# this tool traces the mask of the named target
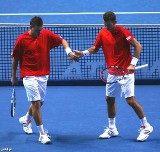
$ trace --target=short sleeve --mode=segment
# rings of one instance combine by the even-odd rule
[[[98,49],[100,48],[102,44],[101,43],[101,32],[99,32],[94,43],[95,48]]]
[[[20,58],[21,54],[22,47],[21,42],[22,44],[21,39],[17,38],[15,43],[14,46],[13,51],[12,49],[11,57]]]
[[[53,48],[57,47],[62,44],[62,42],[63,38],[53,32],[49,31],[48,30],[49,36],[49,40],[51,48]]]
[[[127,41],[131,42],[129,41],[133,40],[134,37],[131,32],[127,29],[124,28],[122,29]]]

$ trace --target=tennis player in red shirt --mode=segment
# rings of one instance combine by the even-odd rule
[[[12,85],[16,85],[17,81],[16,76],[16,72],[18,64],[20,65],[20,76],[23,80],[23,83],[26,90],[26,92],[28,99],[31,103],[31,104],[28,111],[26,115],[20,118],[19,121],[23,126],[24,133],[31,134],[33,133],[31,126],[31,119],[33,115],[33,117],[38,129],[40,134],[39,141],[44,144],[50,143],[51,141],[47,133],[44,129],[43,127],[42,116],[40,107],[42,106],[45,99],[47,83],[50,72],[50,50],[57,47],[61,45],[64,47],[67,54],[71,60],[79,61],[78,60],[79,58],[72,52],[67,41],[58,35],[46,29],[43,29],[43,21],[40,17],[36,16],[31,19],[30,24],[30,30],[25,32],[16,39],[15,45],[11,55],[13,57],[12,64],[12,75],[11,79]]]
[[[148,123],[142,107],[136,100],[134,94],[134,80],[135,80],[133,71],[135,70],[135,67],[138,61],[138,58],[142,49],[142,47],[140,43],[136,40],[129,30],[126,29],[121,26],[117,25],[116,24],[116,16],[113,12],[109,11],[109,12],[104,13],[103,18],[105,27],[100,30],[97,36],[93,47],[92,47],[87,50],[80,52],[82,51],[75,51],[75,54],[80,56],[79,57],[88,55],[96,53],[99,49],[101,46],[104,54],[107,67],[113,66],[117,66],[128,70],[132,74],[128,74],[128,75],[125,79],[124,83],[119,82],[111,84],[106,84],[106,99],[108,110],[108,126],[105,128],[104,133],[99,136],[100,139],[109,138],[114,136],[118,136],[119,133],[116,126],[116,105],[115,101],[116,97],[122,96],[122,92],[123,93],[127,102],[133,109],[139,118],[141,123],[140,132],[139,137],[138,135],[137,141],[144,141],[148,138],[150,133],[153,131],[153,127]],[[134,48],[134,57],[132,58],[130,47],[131,46],[135,47]],[[113,75],[109,75],[112,80],[117,79],[117,77]]]

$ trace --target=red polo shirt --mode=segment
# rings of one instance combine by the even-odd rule
[[[20,77],[22,78],[26,76],[41,76],[50,74],[50,51],[51,49],[59,46],[62,42],[63,38],[62,38],[59,36],[48,30],[43,29],[40,34],[37,38],[35,38],[29,35],[28,31],[18,37],[15,43],[14,49],[13,50],[11,54],[12,57],[17,58],[20,60]]]
[[[103,51],[105,58],[107,67],[108,66],[118,66],[123,68],[127,68],[130,64],[132,57],[130,50],[130,41],[134,38],[130,31],[122,27],[123,26],[116,25],[116,26],[113,32],[108,31],[106,28],[101,29],[98,35],[97,36],[96,40],[94,44],[94,45],[98,50],[101,46]]]

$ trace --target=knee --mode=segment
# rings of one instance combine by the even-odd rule
[[[115,98],[114,97],[110,97],[106,96],[106,100],[107,104],[111,104],[110,105],[115,103]]]
[[[129,97],[127,98],[126,99],[127,103],[131,106],[134,106],[136,101],[134,97]]]
[[[35,109],[40,109],[41,105],[41,102],[39,101],[36,101],[32,102],[32,107]]]

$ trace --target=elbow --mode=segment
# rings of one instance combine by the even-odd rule
[[[139,52],[141,52],[143,48],[141,44],[139,44],[137,48],[138,48]]]
[[[140,45],[140,50],[142,51],[143,48],[141,44]]]
[[[141,44],[139,47],[140,52],[141,52],[143,48]]]

